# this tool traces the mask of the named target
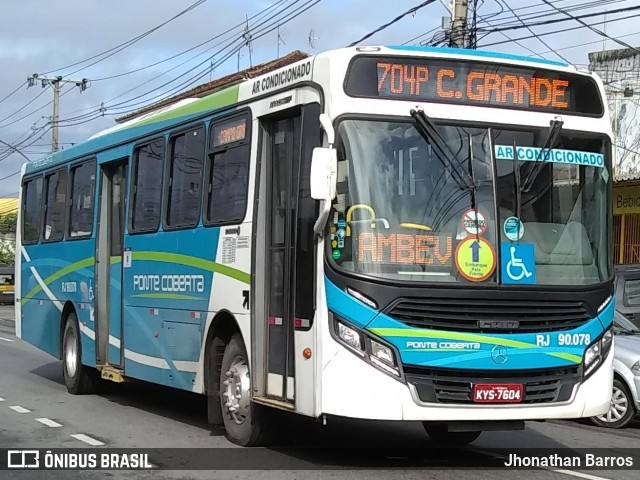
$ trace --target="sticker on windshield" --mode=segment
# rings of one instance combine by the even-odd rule
[[[542,160],[547,162],[580,165],[591,166],[600,168],[604,168],[605,164],[603,154],[573,150],[556,149],[546,150],[543,153],[541,148],[526,146],[517,146],[516,151],[518,160],[523,161],[538,161]],[[514,155],[513,146],[503,145],[495,145],[495,158],[498,160],[514,160]]]
[[[462,225],[466,232],[472,235],[480,235],[484,233],[487,229],[487,221],[485,216],[482,212],[474,210],[468,210],[463,214],[462,219]]]
[[[516,217],[510,217],[505,220],[503,228],[505,236],[512,241],[518,241],[523,237],[524,233],[524,226],[522,222]]]
[[[502,282],[505,284],[536,284],[536,273],[535,252],[534,245],[530,243],[517,244],[509,243],[501,243]]]
[[[456,266],[460,274],[469,281],[478,282],[484,281],[492,275],[496,266],[496,254],[492,245],[483,238],[469,238],[459,243],[455,252],[455,260]]]

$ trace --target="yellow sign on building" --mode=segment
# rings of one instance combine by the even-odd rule
[[[4,215],[13,213],[17,212],[18,208],[18,198],[0,198],[0,215]]]
[[[631,186],[613,186],[613,211],[614,215],[635,214],[640,214],[640,185],[635,185]]]

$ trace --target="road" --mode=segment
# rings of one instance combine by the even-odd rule
[[[155,471],[82,472],[70,471],[2,471],[2,479],[121,479],[224,479],[253,478],[268,479],[325,478],[329,476],[339,480],[403,478],[423,478],[427,475],[442,480],[467,478],[496,480],[518,478],[533,480],[578,478],[620,480],[637,478],[639,471],[619,470],[609,471],[561,470],[557,469],[513,470],[502,468],[502,458],[496,458],[495,450],[502,448],[627,448],[640,446],[640,422],[617,432],[592,426],[586,422],[531,422],[523,432],[485,432],[472,446],[461,449],[459,455],[452,459],[432,459],[427,452],[434,447],[419,424],[352,421],[331,418],[327,426],[297,418],[283,418],[283,426],[296,450],[278,448],[261,450],[260,457],[280,470]],[[220,431],[212,431],[206,423],[206,406],[201,396],[144,383],[109,384],[98,395],[74,396],[67,393],[63,383],[61,362],[14,337],[13,308],[0,306],[0,447],[7,448],[161,448],[166,447],[233,448]],[[342,454],[324,451],[317,447],[342,447],[355,445],[366,447],[417,448],[423,453],[420,458],[393,460],[382,464],[375,454],[354,456],[345,449]],[[475,459],[486,469],[461,470],[451,469]],[[151,457],[151,462],[161,466],[164,459]],[[425,465],[433,467],[427,472],[414,469]],[[250,448],[228,452],[245,454]]]

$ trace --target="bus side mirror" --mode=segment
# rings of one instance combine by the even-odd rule
[[[311,165],[310,180],[310,190],[311,198],[318,200],[322,200],[330,203],[336,197],[337,163],[337,151],[331,147],[318,147],[313,150]]]

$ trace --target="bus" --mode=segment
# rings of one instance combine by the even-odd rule
[[[597,76],[562,63],[507,54],[444,48],[361,46],[320,53],[125,122],[72,147],[26,164],[22,173],[16,261],[16,336],[62,360],[64,380],[72,395],[93,392],[99,381],[142,380],[206,395],[209,423],[224,427],[230,441],[246,446],[268,443],[277,409],[327,421],[333,417],[422,422],[431,439],[452,444],[472,443],[483,431],[522,429],[526,420],[592,417],[607,412],[612,390],[613,299],[611,130],[603,86]]]

